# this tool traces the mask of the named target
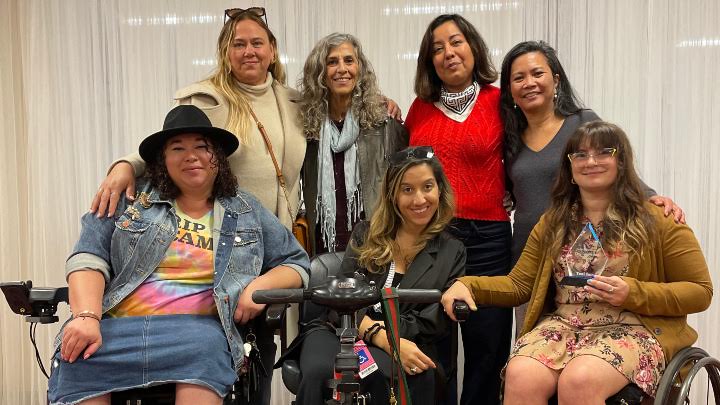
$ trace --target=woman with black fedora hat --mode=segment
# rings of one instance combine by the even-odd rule
[[[236,177],[231,173],[227,159],[238,147],[238,140],[232,133],[212,126],[206,115],[195,106],[183,105],[175,108],[167,115],[163,130],[147,137],[139,146],[139,153],[147,163],[146,175],[137,184],[138,193],[134,201],[122,197],[116,216],[109,218],[99,218],[90,212],[83,216],[81,235],[66,264],[72,317],[58,334],[49,389],[49,399],[52,404],[85,403],[109,403],[112,392],[167,383],[176,384],[176,403],[220,404],[234,382],[247,354],[236,323],[245,324],[260,313],[264,306],[252,302],[251,295],[255,289],[296,288],[307,283],[308,257],[289,230],[251,195],[238,190]]]

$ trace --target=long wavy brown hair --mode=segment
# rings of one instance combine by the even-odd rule
[[[216,55],[217,61],[217,68],[208,80],[227,101],[229,110],[228,120],[225,124],[225,128],[236,135],[242,144],[247,144],[249,138],[248,134],[252,124],[249,102],[238,87],[238,80],[233,76],[229,55],[234,36],[237,23],[244,20],[252,20],[267,32],[271,47],[274,49],[275,58],[269,66],[268,70],[276,81],[285,84],[286,78],[284,67],[280,61],[276,38],[262,18],[250,13],[240,13],[236,17],[229,19],[225,23],[218,38]]]
[[[209,146],[209,150],[212,155],[210,161],[211,166],[217,168],[217,175],[213,184],[213,188],[210,196],[208,202],[213,203],[216,198],[221,197],[232,197],[237,195],[238,187],[237,178],[232,174],[228,160],[225,151],[216,145],[211,138],[205,136],[205,140]],[[149,178],[152,186],[158,190],[161,198],[166,199],[175,199],[181,194],[180,190],[170,177],[165,161],[165,148],[164,146],[156,152],[155,159],[147,163],[145,177]]]
[[[545,214],[545,220],[548,225],[548,231],[542,236],[544,245],[550,248],[551,257],[557,258],[563,246],[576,238],[582,228],[582,201],[578,185],[573,184],[571,162],[567,155],[579,150],[581,146],[598,150],[605,148],[616,148],[617,176],[610,192],[611,201],[603,219],[603,235],[601,241],[606,250],[613,250],[618,247],[632,256],[640,256],[643,248],[652,242],[650,236],[655,228],[653,219],[645,204],[645,197],[640,179],[634,167],[633,154],[628,137],[620,127],[604,121],[593,121],[585,124],[578,128],[569,139],[564,151],[561,167],[553,189],[551,205]]]
[[[396,203],[400,190],[402,178],[407,170],[418,165],[428,165],[432,170],[438,187],[439,197],[438,207],[432,219],[421,234],[413,250],[416,254],[425,247],[427,242],[442,232],[453,217],[455,208],[453,191],[441,165],[437,158],[433,157],[428,159],[408,158],[400,165],[391,165],[388,169],[382,182],[381,193],[376,204],[375,211],[371,219],[367,236],[362,246],[353,246],[359,253],[358,261],[359,265],[375,273],[383,271],[384,267],[400,255],[399,247],[395,241],[396,233],[404,220]]]

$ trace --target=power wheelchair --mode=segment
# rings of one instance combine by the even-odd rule
[[[26,322],[30,323],[30,338],[35,350],[36,360],[43,374],[49,379],[49,375],[45,368],[35,342],[35,331],[38,324],[47,324],[59,322],[59,318],[55,315],[58,305],[63,302],[68,303],[68,288],[33,287],[32,281],[0,283],[1,288],[11,309],[16,313],[25,317]],[[111,405],[169,405],[175,403],[175,390],[174,384],[165,384],[144,388],[140,388],[123,391],[114,392],[111,397]],[[268,329],[285,331],[282,325],[284,318],[284,306],[271,306],[265,311],[264,320]],[[243,386],[237,381],[222,403],[226,405],[246,405],[247,401],[243,398]]]

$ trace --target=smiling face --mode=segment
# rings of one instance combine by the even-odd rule
[[[179,134],[166,141],[164,148],[165,163],[169,176],[182,194],[196,194],[201,193],[210,196],[218,171],[214,159],[212,146],[207,141],[203,135],[197,134]]]
[[[594,193],[610,191],[618,176],[618,167],[617,158],[614,153],[610,154],[608,148],[592,148],[587,143],[583,143],[576,152],[583,152],[586,154],[580,158],[575,158],[571,160],[572,177],[578,186],[581,192],[590,192]]]
[[[242,83],[252,85],[256,85],[264,83],[267,78],[268,69],[275,58],[276,54],[275,50],[271,43],[267,33],[259,24],[254,21],[246,19],[238,21],[235,27],[235,34],[229,49],[229,58],[233,75],[236,79]]]
[[[439,198],[439,188],[431,166],[425,163],[410,167],[406,170],[400,182],[396,197],[396,203],[403,221],[401,227],[413,233],[420,233],[430,223],[438,208]]]
[[[519,56],[512,62],[510,73],[510,89],[513,100],[524,113],[529,113],[541,111],[554,110],[554,95],[559,81],[559,77],[553,73],[547,62],[547,60],[543,54],[539,52],[530,52]]]
[[[358,60],[355,48],[350,43],[346,42],[338,46],[331,49],[326,60],[326,72],[325,83],[332,97],[343,98],[350,97],[357,83],[357,78],[359,70]]]
[[[473,77],[473,70],[475,66],[475,61],[471,48],[462,32],[453,21],[449,21],[442,24],[433,30],[433,41],[432,45],[433,63],[436,72],[446,89],[451,92],[459,92],[465,89],[472,83]]]

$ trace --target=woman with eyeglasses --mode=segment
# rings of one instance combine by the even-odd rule
[[[454,212],[453,192],[441,166],[430,147],[411,147],[391,155],[388,169],[382,181],[377,207],[369,221],[362,221],[356,225],[342,263],[342,273],[349,276],[357,272],[364,274],[378,286],[445,290],[456,278],[464,274],[465,250],[462,244],[444,231]],[[448,335],[448,320],[439,304],[401,304],[399,321],[400,355],[414,404],[437,404],[435,381],[442,381],[442,368],[438,362],[436,342]],[[336,332],[326,326],[326,319],[316,319],[293,343],[288,356],[298,357],[302,376],[296,400],[297,404],[321,404],[332,395],[326,384],[333,377],[334,356],[341,350]],[[389,398],[388,381],[390,374],[390,350],[380,309],[378,305],[360,313],[359,337],[366,343],[379,369],[360,380],[362,394],[371,393],[371,403],[387,403]]]
[[[500,110],[504,125],[504,142],[505,167],[509,181],[508,188],[515,202],[512,243],[512,265],[517,263],[532,229],[550,203],[552,187],[567,139],[583,123],[600,119],[593,111],[582,107],[553,48],[543,41],[526,41],[516,45],[507,53],[502,64],[500,84],[501,93]],[[654,204],[665,207],[665,215],[672,213],[677,221],[685,223],[685,214],[670,198],[658,196],[653,190],[643,184],[646,194]],[[516,325],[522,324],[526,306],[516,307]]]
[[[710,305],[713,290],[707,266],[699,245],[690,228],[664,215],[663,209],[648,201],[634,166],[630,142],[621,128],[605,122],[595,121],[580,126],[568,140],[552,194],[551,205],[531,232],[521,257],[509,275],[497,277],[462,277],[443,295],[442,302],[446,311],[451,311],[454,300],[466,301],[473,310],[477,304],[512,307],[529,301],[521,336],[516,342],[504,372],[504,404],[544,404],[557,392],[559,404],[600,404],[629,383],[634,383],[649,397],[653,397],[665,365],[676,352],[694,342],[698,334],[687,324],[686,315],[702,311]],[[591,267],[596,274],[585,283],[568,284],[564,281],[577,270],[587,271]]]
[[[349,34],[333,33],[319,40],[305,62],[303,74],[298,87],[302,94],[301,113],[308,142],[303,175],[304,199],[313,247],[312,252],[317,254],[329,251],[344,251],[354,225],[361,219],[371,217],[379,194],[382,178],[387,168],[387,156],[407,146],[408,142],[407,132],[400,122],[388,116],[385,98],[381,94],[374,71],[357,38]]]
[[[408,113],[405,124],[410,131],[410,145],[431,145],[445,168],[457,201],[455,217],[448,230],[465,244],[467,251],[466,273],[472,275],[504,275],[510,271],[510,254],[511,228],[508,215],[503,205],[505,190],[502,148],[502,122],[499,112],[500,91],[491,84],[498,78],[487,46],[473,25],[460,15],[439,15],[429,24],[420,46],[415,83],[416,98]],[[482,308],[461,325],[465,360],[462,404],[494,404],[499,402],[500,384],[499,374],[509,354],[512,328],[512,310],[507,308]],[[446,400],[450,403],[457,402],[452,395]]]

